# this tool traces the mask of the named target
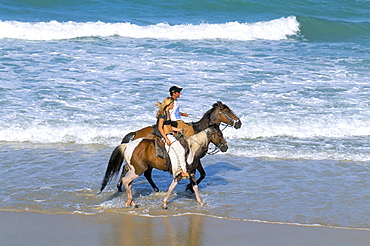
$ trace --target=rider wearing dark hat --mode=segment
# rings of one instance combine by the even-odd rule
[[[172,86],[169,90],[170,93],[179,92],[181,92],[182,88],[181,88],[177,86]]]
[[[179,98],[181,94],[182,88],[177,86],[173,86],[169,89],[170,95],[174,100],[174,106],[172,110],[170,110],[170,114],[171,118],[172,121],[176,121],[178,124],[178,128],[181,128],[185,130],[185,135],[188,136],[193,135],[194,133],[193,128],[190,126],[184,123],[184,122],[181,118],[181,116],[188,117],[188,114],[186,113],[181,112],[180,109],[177,99]]]
[[[172,121],[176,121],[181,120],[181,116],[189,117],[188,116],[188,114],[181,112],[180,113],[180,108],[177,100],[180,96],[181,94],[182,88],[181,88],[177,86],[173,86],[169,89],[170,95],[170,96],[174,99],[175,103],[174,109],[170,111],[171,115],[171,119]]]

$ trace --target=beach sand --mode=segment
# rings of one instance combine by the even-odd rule
[[[43,214],[27,212],[0,212],[0,231],[1,245],[10,246],[20,245],[24,246],[63,245],[69,246],[74,245],[138,245],[142,246],[153,245],[283,245],[370,245],[370,230],[363,230],[337,229],[332,228],[276,224],[227,220],[195,215],[190,215],[175,217],[155,218],[109,213],[104,213],[96,215],[88,215]]]

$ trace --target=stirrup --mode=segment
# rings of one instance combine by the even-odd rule
[[[190,178],[190,174],[189,176],[188,172],[185,173],[188,175],[183,175],[183,173],[181,173],[181,179],[185,180]]]

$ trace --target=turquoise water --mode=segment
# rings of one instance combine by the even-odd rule
[[[5,191],[0,196],[3,202],[0,209],[14,211],[34,211],[52,213],[94,213],[110,210],[120,213],[134,213],[151,216],[184,214],[194,212],[222,218],[361,228],[369,228],[369,203],[370,119],[369,108],[370,28],[368,1],[291,1],[282,3],[275,1],[65,1],[0,1],[0,132],[1,184]],[[197,206],[193,197],[179,186],[170,211],[165,213],[158,208],[163,193],[154,194],[144,179],[138,180],[135,190],[140,208],[134,212],[123,208],[124,194],[115,194],[114,182],[103,194],[96,196],[111,152],[126,133],[156,123],[154,103],[168,95],[168,88],[173,85],[184,87],[180,102],[183,111],[192,115],[184,121],[197,121],[217,100],[227,104],[243,122],[242,129],[225,128],[224,134],[229,144],[229,152],[206,157],[204,161],[207,176],[200,188],[207,205],[202,208]],[[167,189],[171,178],[158,171],[154,177],[163,192]]]

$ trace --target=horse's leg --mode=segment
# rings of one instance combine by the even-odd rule
[[[167,201],[171,194],[174,189],[178,183],[181,178],[181,175],[178,175],[177,177],[173,179],[167,193],[166,194],[163,200],[163,208],[165,209],[169,208],[167,206]]]
[[[158,188],[153,181],[151,176],[152,172],[153,167],[152,169],[152,167],[148,167],[148,168],[144,173],[145,178],[146,176],[147,181],[148,181],[155,192],[159,192],[159,189]]]
[[[204,205],[204,204],[201,199],[200,196],[198,186],[196,182],[196,180],[194,176],[192,177],[190,182],[191,182],[194,193],[195,193],[196,199],[199,205]]]
[[[194,164],[197,166],[197,170],[199,171],[200,176],[198,180],[195,182],[198,184],[205,178],[206,174],[204,169],[201,163],[199,158],[198,160],[194,160]],[[191,180],[185,189],[188,190],[194,193],[192,186]],[[195,172],[194,170],[194,174],[195,176]],[[195,163],[196,162],[198,163]]]
[[[125,204],[126,206],[130,206],[130,205],[135,208],[136,208],[139,206],[137,205],[133,202],[133,198],[131,190],[133,182],[132,180],[128,185],[128,187],[127,191],[129,191],[129,195],[126,193],[128,197],[128,199]]]
[[[125,175],[126,175],[129,170],[126,165],[123,167],[122,173],[120,177],[119,181],[117,185],[118,192],[122,192],[122,183],[123,185],[122,180]]]
[[[127,206],[132,206],[136,207],[135,203],[133,202],[133,198],[131,190],[132,185],[134,178],[135,180],[138,176],[139,175],[135,174],[134,170],[129,170],[128,175],[123,177],[122,179],[121,179],[124,186],[126,190],[127,200],[125,204]]]
[[[198,180],[195,182],[198,184],[199,186],[199,184],[206,176],[205,170],[204,169],[200,161],[200,159],[197,166],[197,170],[199,171],[200,176]]]

